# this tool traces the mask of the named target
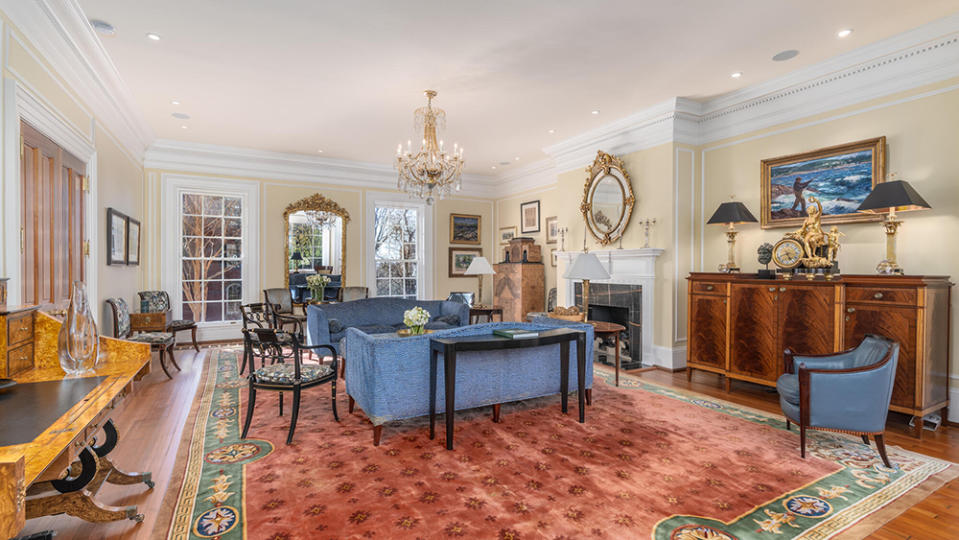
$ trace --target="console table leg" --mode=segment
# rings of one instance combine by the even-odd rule
[[[431,349],[430,356],[430,396],[429,412],[430,428],[429,437],[431,440],[435,439],[435,423],[436,383],[437,359],[438,351]]]
[[[455,385],[456,363],[456,351],[451,347],[447,347],[444,351],[445,398],[446,406],[445,412],[446,420],[446,446],[447,450],[453,450],[454,423],[455,409]]]
[[[586,392],[585,385],[585,372],[586,368],[585,349],[585,339],[582,337],[577,337],[577,361],[578,395],[579,423],[585,423],[585,396]],[[619,353],[617,347],[617,364]],[[567,364],[568,366],[568,357]]]
[[[560,375],[561,380],[560,383],[562,414],[568,414],[568,389],[569,367],[569,341],[565,341],[560,344],[560,360],[561,364]]]

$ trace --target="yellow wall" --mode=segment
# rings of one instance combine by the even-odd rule
[[[709,213],[732,194],[758,216],[760,211],[759,168],[761,160],[884,135],[887,139],[887,171],[907,180],[931,205],[932,209],[900,214],[904,224],[899,231],[899,262],[908,274],[951,275],[954,282],[959,275],[959,195],[959,89],[941,91],[959,83],[959,78],[816,117],[708,145],[703,150],[705,157],[705,207]],[[839,257],[843,273],[872,274],[885,253],[884,233],[879,223],[839,225],[845,236]],[[754,272],[759,266],[755,254],[756,247],[764,242],[775,243],[788,229],[762,230],[757,224],[741,226],[737,244],[737,261],[745,272]],[[704,267],[709,272],[726,259],[726,244],[722,227],[705,226]],[[952,387],[959,388],[956,377],[959,373],[959,317],[955,316],[957,294],[953,291]]]
[[[367,286],[367,243],[370,237],[367,227],[366,205],[368,196],[372,196],[381,191],[344,185],[203,174],[180,171],[148,169],[143,172],[147,177],[155,175],[161,178],[165,174],[173,174],[213,178],[225,180],[252,181],[260,183],[260,189],[259,260],[260,289],[284,286],[284,230],[283,213],[288,204],[317,193],[334,201],[349,212],[351,220],[346,226],[347,244],[345,285],[350,286]],[[449,213],[478,214],[482,219],[482,246],[484,255],[488,255],[493,244],[493,203],[488,200],[457,197],[435,201],[433,218],[434,238],[432,249],[434,277],[432,290],[420,295],[420,298],[445,299],[451,291],[475,291],[477,286],[476,278],[448,278]],[[143,241],[159,247],[160,224],[143,233],[151,236]],[[160,287],[160,271],[149,272],[146,287]],[[486,277],[484,295],[490,298],[491,280]],[[154,192],[159,197],[161,187],[157,185]]]

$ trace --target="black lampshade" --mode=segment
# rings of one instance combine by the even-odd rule
[[[915,190],[907,181],[896,180],[877,184],[858,208],[859,212],[875,213],[888,212],[893,210],[897,212],[927,208],[932,208]]]
[[[751,222],[756,222],[757,220],[746,207],[743,203],[734,201],[722,203],[707,222],[709,224],[721,224]]]
[[[290,259],[291,260],[295,261],[299,261],[303,260],[302,254],[298,251],[294,251]]]

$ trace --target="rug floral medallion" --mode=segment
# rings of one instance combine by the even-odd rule
[[[652,384],[624,375],[619,389],[612,386],[612,372],[596,366],[593,397],[584,425],[576,422],[574,399],[569,416],[561,415],[558,396],[502,405],[503,423],[491,423],[489,408],[457,412],[454,451],[445,450],[442,426],[435,441],[428,438],[428,422],[421,418],[386,424],[381,445],[373,447],[371,425],[360,410],[348,415],[341,384],[338,402],[341,422],[333,422],[328,384],[304,392],[294,444],[285,445],[289,415],[278,416],[276,393],[260,392],[248,440],[239,438],[246,397],[246,378],[238,374],[239,349],[215,349],[181,444],[182,482],[172,482],[170,517],[162,519],[160,536],[172,539],[211,539],[479,538],[502,539],[643,538],[690,540],[829,538],[846,531],[871,531],[957,474],[953,464],[890,446],[891,469],[884,467],[873,448],[844,435],[812,431],[806,460],[799,458],[798,433],[785,430],[784,418],[693,393]]]

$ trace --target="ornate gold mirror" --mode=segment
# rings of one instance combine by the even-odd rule
[[[350,219],[349,213],[335,202],[317,193],[286,206],[283,215],[286,239],[284,257],[284,277],[287,288],[306,287],[306,276],[316,273],[328,274],[331,278],[331,288],[345,286],[347,245],[346,236],[346,226]]]
[[[603,245],[610,244],[621,237],[629,221],[635,201],[629,177],[621,160],[602,151],[598,151],[597,157],[587,171],[588,175],[585,187],[581,211],[591,234]]]

